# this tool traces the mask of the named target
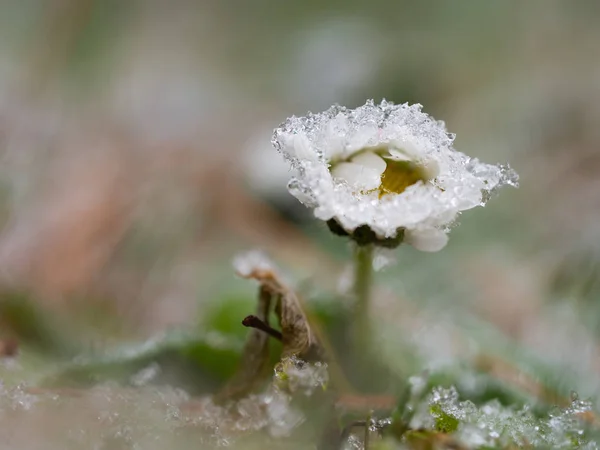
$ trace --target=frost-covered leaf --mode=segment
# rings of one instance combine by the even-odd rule
[[[417,406],[411,425],[413,430],[427,430],[427,435],[433,430],[449,435],[466,448],[509,448],[513,447],[554,448],[566,449],[577,448],[595,448],[596,443],[590,439],[592,428],[598,428],[591,403],[574,397],[568,406],[555,409],[546,415],[536,416],[528,406],[519,407],[512,405],[506,406],[495,400],[476,405],[470,400],[460,401],[458,391],[453,387],[447,388],[433,388],[427,399]],[[407,439],[414,432],[406,432]]]
[[[93,385],[108,381],[115,381],[127,385],[135,384],[140,372],[155,364],[160,367],[160,373],[153,382],[163,382],[186,388],[191,392],[198,392],[201,386],[203,390],[218,384],[234,372],[237,359],[242,349],[241,342],[215,332],[200,333],[179,330],[166,333],[144,342],[121,346],[107,351],[79,356],[46,378],[44,385],[54,386],[67,385]]]

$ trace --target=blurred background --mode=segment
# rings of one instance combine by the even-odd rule
[[[600,99],[600,3],[593,1],[566,2],[554,0],[515,1],[335,1],[210,0],[187,2],[94,0],[0,1],[0,267],[1,299],[0,338],[37,350],[46,359],[55,339],[78,351],[109,348],[123,342],[140,341],[175,328],[198,327],[245,336],[234,324],[253,311],[254,286],[235,278],[229,261],[240,251],[262,248],[285,270],[313,308],[348,308],[339,295],[345,288],[349,248],[285,191],[289,168],[270,145],[272,130],[288,116],[320,111],[335,103],[355,108],[369,99],[417,103],[457,134],[456,149],[491,163],[509,162],[522,177],[519,190],[507,188],[484,207],[463,214],[446,250],[426,255],[404,246],[394,252],[398,262],[380,270],[373,312],[386,355],[401,373],[503,355],[522,370],[539,363],[569,386],[590,397],[600,395]],[[397,355],[399,347],[411,354],[411,365]]]

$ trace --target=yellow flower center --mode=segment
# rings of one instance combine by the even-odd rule
[[[411,161],[400,161],[384,158],[386,164],[386,168],[381,177],[381,184],[379,188],[379,198],[387,194],[399,194],[403,192],[410,186],[420,181],[426,182],[428,179],[425,169]]]
[[[360,194],[378,193],[380,198],[389,194],[402,194],[408,187],[421,181],[426,182],[435,176],[435,171],[426,164],[413,161],[400,150],[392,150],[380,147],[364,149],[354,154],[346,160],[332,161],[330,169],[334,178],[345,181]]]

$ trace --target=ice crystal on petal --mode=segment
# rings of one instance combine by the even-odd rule
[[[404,230],[407,242],[424,251],[438,251],[446,245],[448,228],[462,211],[484,205],[498,188],[505,185],[517,186],[518,176],[510,167],[485,164],[453,149],[454,135],[447,132],[443,122],[435,120],[421,110],[421,105],[395,104],[384,101],[377,105],[370,101],[355,110],[335,105],[322,113],[290,118],[275,130],[272,143],[298,173],[288,184],[289,191],[308,207],[313,208],[316,217],[325,221],[333,219],[350,234],[359,227],[367,225],[380,239],[395,237],[400,230]],[[390,164],[412,164],[413,169],[383,170],[382,162],[390,168]],[[384,186],[394,186],[391,191]]]

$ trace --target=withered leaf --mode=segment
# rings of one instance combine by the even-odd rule
[[[274,310],[281,328],[283,348],[282,353],[282,359],[294,356],[304,360],[320,360],[324,358],[324,352],[318,340],[309,323],[300,301],[294,292],[284,284],[272,269],[257,268],[244,275],[248,278],[257,280],[260,284],[260,289],[269,292],[275,303]]]
[[[274,302],[274,311],[281,327],[281,338],[283,346],[281,358],[285,359],[294,356],[307,361],[319,361],[325,359],[325,353],[310,325],[300,301],[294,292],[284,284],[273,270],[269,268],[256,266],[244,274],[238,274],[245,278],[257,280],[260,284],[256,317],[268,325],[271,306]],[[222,400],[239,398],[249,393],[261,385],[268,373],[269,363],[269,336],[263,331],[256,329],[251,329],[246,341],[240,366],[237,372],[227,384],[218,397]]]

